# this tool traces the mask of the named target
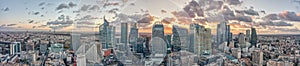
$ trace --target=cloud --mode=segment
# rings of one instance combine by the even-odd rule
[[[7,11],[11,10],[7,7],[5,8],[0,9],[3,11]]]
[[[40,28],[44,28],[48,26],[46,25],[41,25],[36,27]]]
[[[165,10],[161,10],[161,13],[167,13],[167,11]]]
[[[76,6],[78,5],[71,2],[67,3],[69,4],[64,3],[60,4],[57,8],[56,6],[56,10],[66,9],[71,8]]]
[[[88,9],[91,10],[99,10],[101,8],[99,6],[95,5],[94,5],[90,8]]]
[[[149,16],[142,18],[143,19],[136,21],[139,23],[149,23],[154,20],[153,16]]]
[[[271,28],[271,27],[267,29],[273,30],[277,30],[283,32],[300,32],[300,30],[297,28],[279,28],[277,27],[273,28],[275,27]]]
[[[189,17],[193,18],[197,15],[198,16],[203,16],[204,14],[203,15],[203,10],[201,9],[199,4],[195,1],[190,1],[192,2],[188,2],[190,3],[183,8],[183,9],[189,16]]]
[[[37,15],[39,14],[39,12],[35,12],[32,14]]]
[[[243,3],[239,0],[225,0],[225,2],[231,5],[239,5]]]
[[[251,25],[245,24],[246,23],[241,24],[241,22],[232,22],[234,23],[230,23],[230,26],[234,28],[251,28]]]
[[[70,3],[68,4],[70,8],[71,6],[71,8],[76,6],[78,5],[72,2],[68,2]]]
[[[16,24],[8,24],[5,26],[14,26],[18,24]]]
[[[35,20],[31,20],[27,23],[33,23],[34,21]]]
[[[84,25],[95,25],[95,23],[94,22],[84,21],[78,21],[77,24]]]
[[[276,22],[270,21],[266,22],[263,22],[259,23],[260,25],[265,27],[266,26],[292,26],[294,25],[283,21]]]
[[[300,21],[300,15],[297,15],[295,12],[285,11],[277,15],[282,19],[292,21]]]
[[[176,19],[174,18],[165,18],[161,20],[161,22],[167,24],[171,24],[173,21],[174,23]]]
[[[114,8],[110,10],[109,9],[108,13],[115,13],[120,10],[118,8]]]
[[[135,6],[135,3],[130,3],[131,6]]]
[[[223,1],[208,1],[208,3],[201,3],[206,5],[204,6],[206,11],[213,10],[217,10],[221,9],[224,3]]]
[[[252,22],[253,21],[251,17],[247,16],[236,16],[235,19],[239,21],[250,22]]]
[[[104,3],[103,7],[106,8],[108,6],[116,6],[120,4],[116,2],[107,2],[109,3]]]
[[[64,11],[62,10],[61,10],[56,13],[62,13]]]
[[[74,21],[81,20],[89,20],[98,19],[98,17],[92,17],[91,15],[87,15],[79,19],[77,19]]]
[[[266,21],[275,20],[279,20],[280,19],[278,15],[276,14],[269,14],[265,16],[262,18],[262,19]]]
[[[57,21],[53,21],[47,22],[47,25],[68,25],[73,24],[73,21],[61,21],[55,20]]]
[[[173,11],[175,12],[171,12],[174,16],[178,18],[181,17],[189,17],[189,15],[184,11],[178,11],[180,12]]]
[[[252,15],[255,16],[253,15],[259,16],[259,13],[258,12],[253,10],[254,9],[250,9],[246,10],[236,10],[236,12],[248,14],[246,15]]]
[[[66,4],[63,3],[61,4],[57,7],[56,6],[56,10],[60,10],[66,8],[66,9],[70,7]]]
[[[47,3],[44,2],[41,2],[38,6],[42,6]]]
[[[78,10],[83,11],[87,11],[91,5],[84,5]]]

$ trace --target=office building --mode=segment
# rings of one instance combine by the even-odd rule
[[[244,33],[240,33],[238,36],[238,42],[240,46],[240,48],[246,48],[245,36]]]
[[[124,45],[124,48],[127,48],[128,44],[127,46],[128,36],[128,23],[121,23],[121,43],[125,44]]]
[[[250,34],[250,30],[246,30],[246,38],[245,36],[246,42],[250,42],[250,38],[251,38]]]
[[[152,28],[152,38],[157,37],[164,39],[164,28],[163,24],[159,22],[155,22]]]
[[[137,46],[136,43],[137,45],[138,35],[139,37],[138,33],[138,29],[136,23],[133,23],[130,30],[129,39],[129,43],[131,48],[135,51],[137,51]]]
[[[250,39],[251,46],[255,46],[256,48],[257,44],[257,36],[256,29],[255,28],[251,28],[251,41]]]
[[[172,43],[170,44],[172,44],[175,51],[177,51],[187,49],[188,39],[188,29],[183,28],[177,25],[173,25],[172,30],[173,35],[172,36]]]
[[[71,48],[73,51],[77,51],[77,50],[80,46],[81,45],[80,42],[80,35],[82,34],[77,34],[73,33],[72,35],[71,33]]]

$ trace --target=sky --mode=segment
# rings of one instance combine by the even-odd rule
[[[258,34],[299,34],[300,32],[299,28],[300,28],[300,15],[299,11],[300,1],[294,0],[0,0],[0,31],[22,31],[26,30],[35,31],[47,31],[51,30],[60,31],[88,32],[97,32],[98,28],[97,27],[103,23],[103,17],[104,17],[119,29],[119,23],[124,22],[133,23],[137,22],[139,27],[140,32],[149,32],[154,22],[163,22],[167,33],[171,33],[172,25],[179,25],[184,28],[189,27],[186,25],[193,23],[197,23],[213,30],[212,33],[215,34],[216,30],[216,25],[221,22],[228,22],[231,26],[231,31],[235,34],[237,34],[253,27],[257,28]]]

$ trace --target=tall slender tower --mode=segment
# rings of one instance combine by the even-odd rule
[[[138,35],[138,29],[136,25],[136,23],[133,23],[130,30],[129,39],[129,43],[131,47],[133,50],[133,51],[137,51],[137,47],[136,43],[137,45]]]
[[[245,38],[247,42],[250,42],[250,30],[246,30],[246,38]]]
[[[124,43],[125,47],[124,45],[124,48],[127,48],[128,44],[127,46],[128,36],[128,23],[121,23],[121,43]]]
[[[226,24],[228,23],[225,22],[221,22],[221,23],[217,25],[217,42],[218,44],[222,44],[223,42],[227,42],[230,31],[230,26]]]
[[[211,29],[207,28],[205,28],[204,32],[205,30],[204,39],[204,44],[205,42],[204,49],[205,53],[211,54],[212,52],[212,40]]]
[[[257,36],[256,29],[255,28],[251,28],[251,41],[250,39],[251,46],[256,46],[257,42]]]
[[[174,49],[172,50],[176,51],[180,51],[182,49],[181,46],[181,42],[179,34],[178,30],[179,31],[177,28],[179,27],[174,25],[173,24],[172,31],[172,40],[171,44],[172,44]]]
[[[245,36],[244,33],[240,33],[238,36],[238,43],[240,44],[240,48],[246,48]]]
[[[108,32],[109,24],[107,20],[106,20],[104,16],[104,23],[103,24],[99,26],[99,41],[102,45],[102,48],[105,49],[107,48],[107,45],[108,41],[107,43],[108,39],[107,36],[108,38]]]

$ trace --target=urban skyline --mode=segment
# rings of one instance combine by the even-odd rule
[[[299,32],[300,24],[298,20],[298,1],[294,0],[289,0],[285,1],[279,0],[272,1],[271,5],[262,6],[262,3],[268,2],[270,0],[260,1],[236,0],[212,1],[199,0],[199,2],[211,2],[204,5],[192,5],[191,1],[187,0],[181,1],[183,0],[163,0],[162,3],[158,1],[137,0],[124,1],[120,0],[111,1],[109,0],[102,0],[80,1],[82,0],[64,1],[57,0],[51,1],[24,1],[12,0],[10,1],[3,1],[0,14],[2,14],[0,19],[1,31],[46,31],[69,32],[98,32],[98,26],[103,23],[103,16],[106,16],[106,19],[113,24],[120,22],[126,22],[147,23],[139,26],[139,32],[144,32],[151,33],[151,26],[157,21],[163,22],[166,26],[165,33],[172,33],[172,25],[177,23],[186,27],[191,23],[195,22],[212,29],[212,34],[216,35],[217,24],[221,22],[227,22],[231,25],[231,29],[232,33],[236,35],[244,31],[253,27],[257,28],[257,34],[298,34]],[[194,7],[198,7],[203,9],[197,13],[197,9],[193,9]],[[160,9],[149,4],[156,4],[161,7]],[[277,4],[285,4],[279,7],[272,7]],[[25,5],[23,6],[15,6],[11,4]],[[18,20],[13,19],[18,17]],[[116,30],[120,30],[118,27]],[[223,3],[216,3],[221,2]],[[28,26],[21,26],[26,25]]]
[[[268,0],[260,1],[238,0],[143,0],[98,0],[84,1],[80,0],[66,1],[24,1],[13,0],[0,2],[0,66],[300,66],[300,25],[300,15],[297,11],[300,1],[294,0],[283,1],[281,0],[273,0],[271,4]],[[285,4],[274,9],[275,3]],[[14,5],[10,4],[15,2],[20,4]],[[261,3],[269,3],[265,6]],[[33,7],[39,8],[37,11]],[[292,4],[295,8],[291,8]],[[13,23],[8,23],[10,21]]]

